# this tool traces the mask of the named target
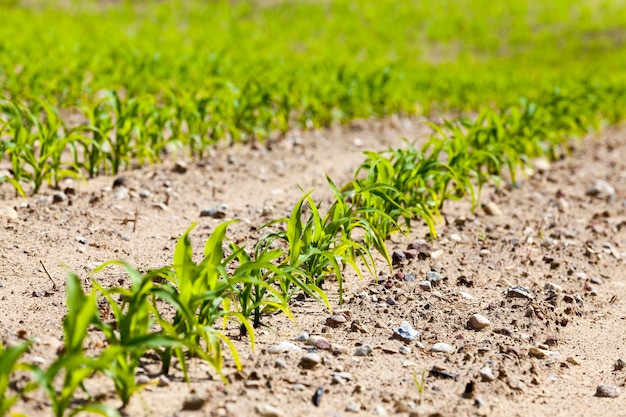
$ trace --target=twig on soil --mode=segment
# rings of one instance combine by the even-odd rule
[[[53,291],[57,291],[58,289],[57,285],[45,266],[45,265],[41,259],[40,258],[40,263],[44,271],[53,285],[52,287]]]
[[[123,219],[114,219],[117,221],[121,221],[123,225],[125,225],[131,222],[133,223],[133,228],[132,232],[135,233],[138,219],[138,209],[136,208],[133,218],[124,217]]]

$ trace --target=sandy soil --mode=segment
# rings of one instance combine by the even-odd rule
[[[234,329],[231,333],[245,362],[241,373],[227,360],[227,385],[206,364],[193,363],[191,385],[186,385],[176,373],[167,386],[150,386],[135,397],[125,413],[130,416],[250,416],[254,415],[315,416],[383,415],[506,416],[623,416],[626,394],[613,398],[595,397],[597,385],[610,384],[624,390],[626,370],[614,370],[617,359],[625,359],[626,281],[624,266],[626,235],[626,131],[615,129],[584,140],[570,156],[548,168],[539,163],[533,176],[522,179],[516,187],[488,186],[481,201],[497,205],[502,215],[488,215],[483,208],[472,214],[468,201],[448,204],[435,242],[419,246],[421,256],[398,265],[393,272],[380,261],[381,280],[349,274],[346,279],[347,304],[337,307],[336,284],[329,282],[324,285],[336,309],[343,309],[348,321],[335,327],[327,324],[330,313],[310,300],[294,300],[295,323],[280,315],[265,320],[271,329],[259,329],[254,353]],[[325,171],[338,183],[346,182],[363,159],[362,149],[383,150],[390,146],[402,146],[401,138],[420,139],[430,132],[419,121],[398,118],[382,121],[366,121],[319,132],[291,132],[287,139],[268,148],[231,147],[217,150],[210,159],[176,167],[174,161],[123,173],[123,186],[113,188],[114,177],[65,184],[68,199],[54,203],[54,189],[24,200],[15,198],[7,185],[0,187],[0,205],[16,208],[18,220],[0,219],[0,282],[0,338],[9,344],[19,337],[34,337],[39,341],[25,358],[38,363],[51,363],[59,345],[64,307],[63,283],[68,269],[76,272],[88,282],[89,271],[105,260],[120,259],[144,269],[169,264],[177,238],[194,222],[198,223],[191,237],[198,251],[218,222],[233,218],[242,220],[230,229],[229,237],[251,246],[259,235],[255,228],[288,212],[304,190],[315,188],[314,196],[320,200],[329,195],[324,178]],[[16,410],[35,416],[52,414],[40,392],[17,405]],[[411,237],[393,236],[389,249],[405,251],[410,243],[426,238],[427,227],[417,224]],[[101,376],[89,382],[91,390],[116,404],[110,384]],[[123,272],[110,270],[95,277],[106,286],[129,283]],[[190,389],[208,400],[199,411],[181,411]],[[421,334],[413,341],[400,340],[393,332],[405,320]],[[316,349],[322,360],[314,369],[302,369],[299,359],[309,349]],[[616,188],[614,195],[587,195],[596,179],[605,180]],[[281,340],[300,346],[302,352],[270,353]],[[315,348],[295,339],[304,332],[326,339]],[[467,320],[479,313],[490,322],[483,330],[474,330]],[[201,210],[222,206],[225,218],[199,217]],[[147,376],[157,379],[157,364],[147,360],[144,367]],[[420,394],[412,378],[425,374],[424,392]],[[450,353],[431,351],[439,341],[449,345]],[[364,344],[373,348],[367,357],[353,355]],[[323,393],[317,407],[311,399],[320,386]],[[55,291],[42,263],[59,288]],[[430,290],[422,282],[433,278]]]

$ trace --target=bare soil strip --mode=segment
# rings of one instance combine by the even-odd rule
[[[473,214],[467,200],[446,205],[439,239],[423,244],[428,228],[418,223],[411,237],[393,236],[389,248],[407,252],[407,244],[418,241],[417,257],[398,264],[393,272],[381,261],[379,282],[367,277],[362,281],[348,272],[346,280],[347,303],[339,308],[333,281],[324,285],[337,311],[344,310],[345,323],[335,323],[323,306],[303,298],[294,302],[295,323],[280,315],[265,319],[269,329],[258,329],[256,351],[250,354],[248,340],[229,328],[244,360],[244,370],[238,373],[230,360],[226,369],[227,385],[207,365],[195,363],[189,387],[176,372],[167,384],[150,386],[134,398],[126,413],[131,416],[214,415],[404,415],[549,415],[622,416],[625,393],[614,399],[594,396],[600,383],[624,389],[626,370],[614,370],[617,359],[625,359],[626,279],[624,264],[626,237],[626,131],[613,129],[585,139],[572,155],[548,168],[539,164],[534,175],[521,180],[519,187],[489,186],[483,191],[482,202],[495,204],[502,215],[489,215],[481,208]],[[0,337],[9,344],[21,337],[38,338],[27,359],[46,365],[60,345],[61,323],[65,309],[63,285],[67,269],[78,272],[88,284],[88,271],[104,261],[116,258],[145,269],[170,263],[176,240],[194,221],[198,224],[191,237],[198,251],[218,222],[234,218],[242,220],[229,230],[231,239],[252,246],[259,235],[258,227],[275,218],[285,216],[304,190],[315,188],[316,201],[329,196],[324,179],[325,171],[338,183],[346,182],[363,159],[362,149],[381,151],[390,146],[403,146],[400,138],[419,139],[430,133],[418,120],[396,119],[359,122],[347,127],[315,132],[294,132],[271,149],[240,147],[218,149],[208,161],[164,164],[123,173],[124,180],[102,177],[83,183],[66,183],[65,199],[54,189],[24,200],[14,199],[8,186],[0,187],[0,206],[15,207],[18,220],[1,220],[0,274]],[[35,393],[17,409],[31,416],[51,414],[40,393]],[[200,411],[181,411],[190,387],[207,402]],[[112,399],[112,386],[101,376],[90,381],[90,392]],[[104,285],[127,284],[128,278],[120,271],[109,270],[97,276]],[[421,334],[408,342],[393,333],[405,321]],[[301,367],[301,356],[313,348],[322,360],[311,369]],[[273,345],[289,341],[302,351],[273,354]],[[474,313],[484,316],[490,323],[480,331],[467,324]],[[158,363],[147,358],[143,368],[147,377],[157,379]],[[595,180],[604,180],[614,187],[589,196]],[[295,340],[303,332],[317,337],[317,348]],[[414,382],[414,371],[420,380],[423,370],[426,376],[422,395]],[[373,349],[366,357],[353,354],[366,344]],[[311,400],[320,386],[322,394],[316,407]],[[97,349],[101,341],[94,333],[91,346]],[[450,353],[432,352],[435,344]],[[203,209],[214,216],[199,217]]]

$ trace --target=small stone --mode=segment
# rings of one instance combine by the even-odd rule
[[[462,237],[458,234],[451,234],[450,236],[450,240],[451,240],[458,243],[458,242],[462,242]]]
[[[450,345],[446,343],[442,342],[439,342],[434,344],[431,348],[431,352],[438,353],[448,353],[448,354],[453,352],[453,347]]]
[[[563,288],[559,285],[551,282],[546,282],[544,286],[545,291],[546,290],[550,290],[556,292],[563,292]]]
[[[304,342],[308,340],[310,336],[308,333],[304,332],[298,335],[295,340],[299,342]]]
[[[580,365],[580,361],[575,358],[571,357],[567,357],[565,361],[573,365]]]
[[[444,250],[440,249],[440,250],[435,251],[430,254],[431,258],[433,259],[437,259],[443,255],[444,254]]]
[[[388,414],[386,409],[381,405],[378,405],[374,407],[373,412],[374,415],[385,416]]]
[[[288,366],[286,361],[282,359],[277,359],[274,365],[276,367],[274,368],[283,369],[287,369]]]
[[[247,388],[253,389],[257,389],[261,387],[262,385],[262,381],[258,380],[247,380],[246,382],[245,380],[244,386]]]
[[[139,197],[143,199],[149,198],[152,194],[149,190],[141,190],[139,193]]]
[[[81,236],[78,236],[74,239],[79,243],[84,245],[88,245],[89,242],[85,238]]]
[[[516,286],[507,290],[507,295],[506,293],[507,298],[522,298],[530,300],[533,300],[534,297],[530,294],[526,288],[520,286]]]
[[[347,372],[336,372],[331,374],[332,379],[334,384],[338,384],[343,385],[348,381],[352,380],[353,378],[352,374],[351,374]]]
[[[596,179],[593,183],[591,187],[586,191],[586,195],[605,200],[612,200],[615,198],[616,194],[615,188],[610,184],[604,180],[600,179]]]
[[[320,405],[324,391],[324,388],[321,386],[317,388],[311,399],[312,402],[316,407]]]
[[[268,353],[273,354],[283,353],[288,352],[298,353],[298,354],[302,352],[302,349],[298,346],[292,343],[286,341],[282,341],[284,342],[281,342],[277,345],[273,345],[268,348]]]
[[[615,371],[619,371],[623,370],[625,366],[625,362],[623,360],[619,359],[614,363],[614,369]]]
[[[59,203],[64,202],[68,200],[68,198],[66,194],[62,192],[58,192],[53,195],[53,199],[52,202],[55,203]]]
[[[136,380],[136,384],[139,385],[148,385],[152,382],[149,376],[142,374],[141,375],[137,375]]]
[[[192,392],[184,398],[183,403],[182,410],[187,411],[191,411],[198,410],[202,409],[208,398],[201,396],[197,392]]]
[[[177,162],[176,162],[172,170],[172,171],[176,173],[183,174],[187,172],[188,168],[187,163],[186,163],[183,161],[179,161]]]
[[[473,330],[479,331],[487,327],[491,324],[489,320],[487,318],[480,314],[473,314],[469,319],[467,325],[467,327]]]
[[[113,187],[114,189],[122,186],[125,186],[127,182],[126,178],[122,176],[116,178],[115,179],[112,185],[112,189]]]
[[[420,337],[420,333],[414,329],[412,327],[410,323],[404,320],[400,325],[400,326],[394,329],[394,337],[398,338],[404,341],[410,341],[418,339]]]
[[[442,277],[438,272],[434,271],[430,271],[426,274],[426,278],[429,282],[434,283],[436,283],[442,280]]]
[[[405,282],[412,282],[410,283],[416,282],[417,275],[414,273],[406,273],[403,278]]]
[[[200,213],[200,217],[209,217],[217,219],[221,219],[226,217],[226,213],[227,207],[225,204],[221,204],[221,205],[214,207],[202,210]]]
[[[305,369],[312,369],[318,365],[322,361],[321,356],[316,353],[307,353],[302,356],[302,357],[300,361],[300,366]]]
[[[548,355],[546,351],[542,349],[540,349],[536,347],[531,347],[529,350],[529,355],[538,359],[542,359],[548,357]]]
[[[255,405],[255,410],[257,414],[258,414],[262,417],[286,417],[286,414],[281,410],[271,405],[267,404],[260,404],[256,406]]]
[[[160,375],[157,381],[157,386],[162,387],[167,387],[170,385],[170,381],[168,377],[164,375]]]
[[[386,303],[391,306],[394,306],[398,304],[398,303],[393,297],[389,297],[386,299]]]
[[[319,338],[316,342],[314,346],[318,349],[321,350],[330,350],[331,348],[331,344],[327,339],[323,338]]]
[[[481,249],[479,252],[479,256],[482,257],[486,257],[490,255],[490,251],[487,249]]]
[[[356,349],[354,356],[368,356],[372,354],[373,350],[371,346],[367,344],[364,344]]]
[[[511,376],[510,375],[507,379],[507,383],[508,385],[511,389],[524,392],[526,389],[526,385],[519,379],[515,377]]]
[[[360,412],[361,407],[355,402],[349,402],[346,406],[345,411],[347,412],[356,413]]]
[[[347,321],[345,316],[341,314],[336,314],[331,316],[326,319],[326,325],[332,327],[338,327],[346,323],[346,321]]]
[[[495,380],[495,376],[491,368],[487,366],[484,366],[479,372],[483,382],[491,382]]]
[[[431,291],[432,289],[432,283],[429,281],[423,281],[418,284],[420,288],[421,289],[425,291]]]
[[[596,390],[595,397],[610,398],[616,398],[620,396],[621,392],[619,388],[615,386],[606,384],[602,384],[604,385],[598,385]]]
[[[469,293],[461,291],[460,290],[459,294],[461,297],[467,300],[473,300],[474,298],[474,296]]]
[[[483,210],[487,215],[492,216],[502,216],[503,213],[496,203],[491,201],[482,205]]]
[[[546,158],[538,158],[533,161],[533,166],[536,171],[540,173],[542,173],[547,172],[550,168],[550,163],[548,159]]]
[[[398,350],[400,354],[405,355],[409,355],[411,352],[411,348],[403,345]]]
[[[392,254],[392,263],[398,265],[396,264],[401,264],[406,263],[407,259],[406,255],[403,251],[399,250],[395,250]]]
[[[603,279],[597,276],[594,276],[590,278],[590,282],[597,285],[602,285],[603,283]]]
[[[14,221],[18,220],[19,217],[17,211],[11,207],[7,206],[0,206],[0,220],[9,221]]]
[[[116,200],[123,200],[127,198],[129,194],[129,189],[124,186],[120,186],[116,188],[113,196]]]

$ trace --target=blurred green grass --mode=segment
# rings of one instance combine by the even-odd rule
[[[99,89],[121,90],[125,95],[160,94],[169,88],[191,94],[219,84],[238,90],[250,80],[304,97],[335,83],[347,84],[354,73],[369,78],[388,75],[391,94],[401,95],[399,108],[381,109],[381,113],[399,110],[409,111],[415,101],[426,109],[432,104],[445,108],[474,109],[483,105],[508,103],[521,95],[533,97],[556,85],[564,87],[582,82],[622,83],[624,78],[626,27],[626,3],[618,0],[578,0],[489,2],[482,0],[401,1],[339,0],[319,2],[277,2],[266,5],[256,2],[195,1],[141,2],[75,2],[62,5],[57,0],[5,7],[0,14],[0,87],[7,98],[40,97],[62,106],[93,102]]]

